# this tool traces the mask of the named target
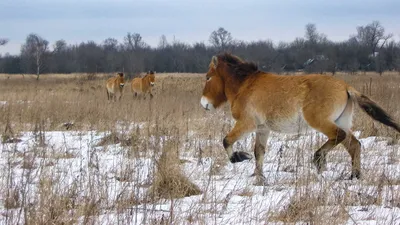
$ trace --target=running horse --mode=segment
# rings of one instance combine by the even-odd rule
[[[107,96],[108,100],[112,99],[116,100],[116,93],[118,92],[120,93],[119,100],[121,99],[123,91],[124,83],[124,74],[122,73],[117,73],[117,76],[109,78],[106,82],[106,86]]]
[[[223,139],[223,145],[231,162],[236,163],[252,158],[249,153],[239,151],[233,152],[232,145],[242,137],[252,132],[256,133],[254,152],[255,158],[255,168],[253,176],[257,177],[256,182],[264,182],[263,169],[263,162],[267,141],[270,131],[285,133],[300,133],[299,127],[309,127],[324,134],[329,139],[314,153],[313,162],[319,174],[326,169],[326,154],[333,148],[341,142],[351,156],[352,168],[350,179],[360,178],[360,143],[351,132],[354,102],[372,118],[400,132],[400,126],[393,120],[389,114],[368,97],[362,94],[341,80],[328,76],[318,74],[290,76],[282,76],[260,71],[255,63],[244,61],[235,55],[224,53],[213,57],[209,65],[209,69],[206,75],[206,81],[200,103],[206,110],[218,108],[225,102],[229,102],[232,116],[236,120],[234,127]]]
[[[148,71],[146,75],[142,78],[135,78],[132,80],[131,87],[132,94],[133,92],[135,97],[139,94],[143,94],[144,96],[148,93],[149,93],[151,98],[153,97],[151,90],[155,83],[155,75],[154,71]]]

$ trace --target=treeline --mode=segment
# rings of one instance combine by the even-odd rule
[[[174,40],[169,42],[163,34],[157,47],[150,47],[138,33],[127,33],[122,42],[118,42],[115,38],[108,38],[101,43],[89,41],[78,44],[69,44],[63,40],[56,41],[50,50],[50,43],[42,37],[36,34],[28,35],[19,55],[15,56],[9,55],[0,56],[0,73],[33,73],[38,75],[45,73],[67,73],[84,72],[89,73],[122,71],[131,76],[143,71],[152,70],[159,72],[206,72],[212,55],[224,51],[228,51],[255,62],[256,62],[263,71],[286,72],[303,70],[307,72],[328,72],[345,71],[349,72],[362,71],[376,71],[380,73],[387,70],[400,70],[400,42],[393,41],[392,34],[386,34],[383,26],[377,20],[369,24],[357,27],[354,34],[346,41],[338,42],[330,41],[327,36],[317,31],[315,24],[306,24],[304,37],[298,37],[292,42],[275,44],[268,40],[247,42],[239,40],[235,40],[227,30],[220,28],[212,32],[207,43],[202,42],[190,44]],[[0,45],[8,44],[6,39],[0,39]]]

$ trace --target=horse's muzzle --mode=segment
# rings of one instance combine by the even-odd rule
[[[203,108],[207,110],[214,109],[214,106],[210,103],[206,97],[202,96],[201,100],[200,102]]]
[[[154,86],[154,82],[151,82],[150,85],[153,86]]]
[[[124,84],[120,84],[120,87],[123,88],[124,86]]]

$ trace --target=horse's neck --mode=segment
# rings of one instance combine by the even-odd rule
[[[233,103],[232,102],[236,97],[238,93],[239,89],[243,83],[243,81],[239,81],[228,75],[224,77],[225,83],[225,94],[229,103]]]
[[[146,76],[142,78],[142,84],[144,88],[149,82],[148,79],[149,81],[149,77],[147,74]]]

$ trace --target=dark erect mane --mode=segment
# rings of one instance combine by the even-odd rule
[[[147,72],[143,78],[149,76],[147,75],[152,75],[153,74],[154,76],[154,71],[151,70]]]
[[[247,77],[249,75],[253,74],[258,71],[258,67],[255,63],[251,62],[247,62],[232,54],[228,53],[223,53],[218,55],[219,60],[225,62],[229,69],[232,74],[233,75],[239,79],[243,79]]]

